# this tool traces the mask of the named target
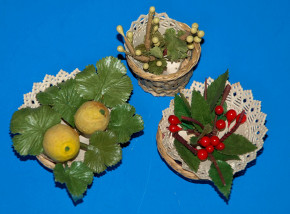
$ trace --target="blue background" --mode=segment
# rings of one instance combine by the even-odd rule
[[[289,133],[289,88],[290,2],[286,0],[201,1],[115,1],[93,1],[86,0],[78,1],[0,0],[0,78],[1,96],[0,203],[0,213],[222,213],[270,213],[279,212],[286,213],[289,209],[289,154],[290,150]],[[155,97],[143,91],[129,70],[128,73],[135,87],[130,102],[136,109],[137,113],[143,116],[145,127],[143,135],[133,139],[123,151],[123,159],[121,165],[101,177],[95,177],[93,185],[89,188],[83,202],[75,206],[65,190],[56,186],[51,172],[44,169],[36,160],[22,160],[13,153],[12,144],[9,134],[9,125],[12,114],[23,102],[23,94],[31,91],[33,83],[42,81],[46,74],[56,75],[60,69],[70,72],[76,68],[83,69],[86,65],[94,63],[103,57],[119,55],[116,48],[120,43],[117,38],[116,25],[121,24],[127,32],[132,21],[136,20],[140,14],[146,14],[151,5],[155,5],[157,12],[166,12],[172,18],[190,25],[197,21],[206,34],[200,61],[187,87],[195,80],[202,81],[209,76],[215,78],[226,70],[230,70],[230,83],[240,82],[244,89],[252,89],[255,100],[262,100],[262,111],[268,115],[266,125],[269,130],[262,154],[258,158],[254,166],[247,168],[245,175],[234,179],[232,191],[228,204],[222,199],[211,185],[192,183],[173,173],[162,160],[157,151],[155,137],[162,110],[168,107],[171,97]]]

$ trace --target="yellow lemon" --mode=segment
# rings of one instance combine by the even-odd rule
[[[95,132],[96,131],[103,131],[107,128],[110,118],[110,113],[107,107],[101,103],[99,102],[93,101],[90,101],[86,102],[79,108],[74,116],[75,122],[75,124],[78,130],[79,130],[83,133],[89,135]]]
[[[49,156],[52,159],[57,162],[64,162],[76,157],[80,149],[80,145],[79,136],[77,132],[75,130],[68,126],[63,124],[57,124],[46,131],[45,136],[44,134],[43,146],[45,154]]]

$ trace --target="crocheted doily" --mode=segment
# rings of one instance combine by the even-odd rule
[[[146,32],[146,28],[148,20],[148,15],[140,15],[138,19],[137,20],[132,22],[129,31],[133,32],[133,46],[135,47],[138,45],[143,43]],[[163,35],[165,33],[166,29],[171,28],[175,29],[177,31],[182,29],[179,25],[177,21],[170,18],[168,16],[166,13],[155,13],[154,17],[158,17],[160,19],[159,23],[159,27],[158,31]],[[177,72],[179,70],[181,62],[176,62],[174,63],[168,62],[167,68],[165,72],[162,74],[169,74]],[[143,70],[143,63],[142,63],[130,56],[128,56],[139,68]],[[128,52],[128,49],[126,45],[125,46],[125,47]]]
[[[248,163],[256,159],[257,153],[263,146],[264,142],[263,138],[268,130],[265,125],[266,114],[261,112],[261,102],[253,99],[252,90],[243,90],[239,82],[231,85],[231,90],[226,100],[228,110],[229,109],[233,109],[240,113],[244,109],[247,116],[247,120],[244,124],[239,127],[235,133],[242,135],[254,144],[258,148],[253,152],[251,152],[244,155],[239,156],[240,160],[231,160],[227,162],[232,168],[235,173],[245,169]],[[175,160],[182,162],[182,168],[195,174],[201,179],[205,179],[210,180],[208,172],[210,168],[211,162],[207,160],[201,163],[197,172],[193,172],[187,165],[180,157],[177,152],[174,145],[174,139],[170,133],[167,128],[169,125],[167,118],[174,113],[174,100],[171,100],[169,108],[165,109],[162,113],[164,118],[159,125],[160,130],[164,136],[162,143],[164,146],[168,155]],[[190,88],[181,90],[181,91],[189,101],[191,104],[191,94],[193,90],[199,91],[202,95],[204,91],[204,83],[194,81]],[[182,136],[187,140],[190,138],[185,131],[181,131],[180,134]],[[227,128],[218,134],[219,137],[223,136],[226,131],[229,129]],[[209,86],[213,82],[213,78],[208,78],[207,82]],[[233,122],[229,128],[231,128],[234,124]],[[228,125],[226,123],[226,128]],[[230,84],[229,82],[226,83]]]

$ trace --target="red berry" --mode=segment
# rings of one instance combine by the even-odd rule
[[[212,136],[210,139],[211,141],[211,145],[216,146],[220,143],[220,139],[216,136]]]
[[[223,114],[224,110],[222,106],[220,105],[219,105],[215,107],[215,112],[218,116],[219,115]]]
[[[216,124],[217,129],[222,130],[226,127],[226,124],[224,120],[221,119],[217,121]]]
[[[201,138],[199,142],[200,145],[204,147],[208,146],[209,144],[210,146],[210,138],[206,136],[205,136]]]
[[[227,119],[230,124],[235,118],[236,118],[237,114],[235,110],[231,109],[232,110],[229,110],[226,114]]]
[[[210,145],[205,148],[208,153],[212,153],[214,151],[214,147],[211,145]]]
[[[168,119],[168,122],[171,124],[178,125],[176,124],[181,124],[181,123],[178,117],[174,115],[170,115]]]
[[[244,115],[241,122],[242,123],[246,122],[246,118],[247,120],[246,115]],[[236,118],[236,123],[238,121],[241,115],[240,113]]]
[[[222,143],[219,143],[216,147],[217,150],[223,150],[225,147],[224,143],[220,142]]]
[[[204,149],[200,149],[199,151],[198,149],[197,156],[200,160],[206,160],[208,156],[208,152]]]
[[[181,129],[183,129],[178,126],[174,124],[171,124],[168,129],[169,129],[170,132],[174,133],[180,131]]]

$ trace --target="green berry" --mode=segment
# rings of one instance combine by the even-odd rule
[[[194,39],[193,36],[189,35],[191,36],[187,36],[186,40],[188,43],[192,43]]]
[[[192,43],[187,45],[188,49],[192,50],[193,48],[194,50],[194,44]]]
[[[155,7],[153,6],[151,6],[149,10],[150,13],[154,13],[155,11]]]
[[[124,35],[123,27],[120,25],[118,25],[116,29],[117,29],[117,32],[121,34],[123,37]]]
[[[196,23],[193,23],[192,26],[192,28],[198,28],[200,26]]]
[[[197,28],[193,27],[192,29],[191,27],[191,33],[194,34],[197,32]]]
[[[158,25],[155,25],[153,28],[154,33],[155,32],[158,31]]]
[[[118,46],[117,49],[118,52],[125,52],[124,48],[122,46]]]
[[[162,62],[161,61],[157,61],[156,64],[158,67],[162,66]]]
[[[149,68],[149,64],[148,63],[144,63],[143,65],[143,69],[146,70]]]
[[[136,50],[135,53],[138,57],[139,56],[142,54],[141,50]]]
[[[200,38],[197,36],[194,37],[194,42],[199,43],[201,42],[201,38]]]
[[[159,42],[159,41],[158,37],[154,37],[153,36],[152,41],[154,44]]]
[[[127,38],[132,39],[133,37],[133,32],[129,31],[127,33]]]
[[[197,36],[201,38],[205,35],[204,31],[200,30],[202,31],[198,31]]]
[[[160,20],[158,17],[155,17],[153,20],[153,22],[154,24],[158,24]]]

